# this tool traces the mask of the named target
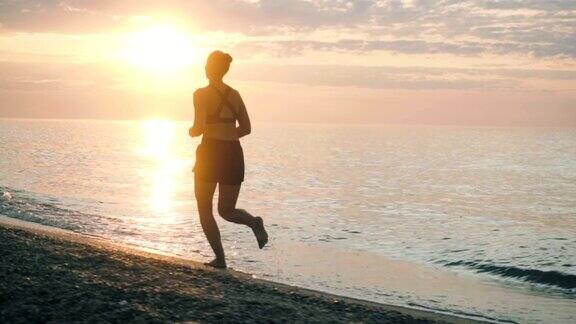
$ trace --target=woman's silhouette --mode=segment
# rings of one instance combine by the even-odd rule
[[[197,89],[194,94],[195,119],[193,127],[189,131],[189,135],[193,137],[203,135],[202,140],[196,151],[196,163],[194,167],[195,177],[195,192],[202,228],[215,254],[215,259],[205,265],[221,268],[226,268],[226,261],[218,227],[213,215],[212,203],[216,185],[219,189],[218,212],[225,220],[249,226],[253,230],[260,248],[264,247],[268,240],[262,218],[253,216],[243,209],[237,209],[236,204],[241,186],[244,179],[244,162],[243,151],[238,139],[251,133],[251,124],[246,108],[238,91],[232,88],[223,82],[224,75],[228,72],[232,58],[229,54],[214,50],[208,57],[205,69],[209,82],[208,86]]]

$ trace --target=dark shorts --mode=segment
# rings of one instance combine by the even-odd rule
[[[196,150],[196,162],[194,167],[195,181],[214,182],[223,184],[240,185],[244,179],[244,160],[243,151],[239,141],[229,141],[203,138],[201,143]]]

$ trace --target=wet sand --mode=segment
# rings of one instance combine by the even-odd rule
[[[470,323],[474,321],[435,313],[361,301],[255,279],[246,274],[230,270],[213,270],[193,261],[143,249],[117,244],[67,231],[11,219],[0,216],[0,322],[76,322],[276,322],[355,322],[378,323]]]

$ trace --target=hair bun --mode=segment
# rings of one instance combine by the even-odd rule
[[[230,67],[231,62],[233,61],[232,56],[228,54],[218,50],[216,50],[209,54],[206,63],[206,71],[208,79],[221,79],[228,71]]]

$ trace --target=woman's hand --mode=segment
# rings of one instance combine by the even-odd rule
[[[197,128],[199,127],[194,127],[194,126],[189,129],[189,136],[191,137],[195,137],[199,136],[204,132],[201,130]]]

